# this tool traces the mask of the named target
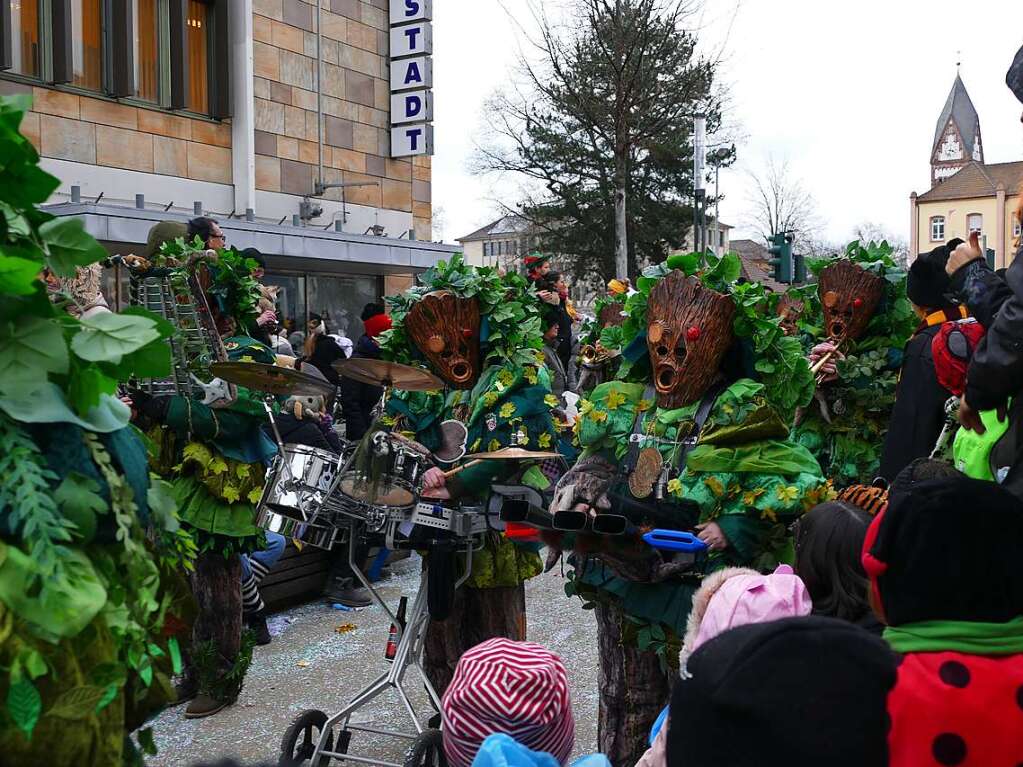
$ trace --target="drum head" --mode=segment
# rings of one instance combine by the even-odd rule
[[[390,478],[381,478],[380,482],[375,487],[359,474],[350,473],[342,476],[339,484],[339,488],[342,495],[369,505],[390,508],[407,508],[415,505],[416,497],[410,486],[403,481]]]

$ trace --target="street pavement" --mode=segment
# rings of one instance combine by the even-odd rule
[[[341,612],[317,601],[271,617],[272,644],[255,648],[254,659],[237,704],[208,719],[184,720],[184,705],[166,711],[152,723],[159,754],[146,760],[149,767],[185,767],[230,757],[249,765],[278,763],[282,736],[293,719],[306,709],[320,709],[332,714],[385,669],[384,650],[390,622],[376,606],[356,612]],[[560,654],[568,670],[576,725],[576,754],[592,753],[596,748],[597,695],[596,628],[592,613],[581,610],[580,600],[566,598],[558,568],[527,583],[528,638]],[[408,716],[393,693],[387,693],[355,717],[352,722],[378,728],[410,730]],[[413,596],[418,585],[420,561],[416,555],[392,565],[392,576],[379,585],[385,600],[395,609],[400,595]],[[408,742],[376,735],[355,734],[350,753],[400,762]],[[412,681],[416,673],[410,670],[408,690],[424,720],[430,712],[424,691]]]

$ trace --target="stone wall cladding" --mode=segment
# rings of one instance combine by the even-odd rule
[[[388,0],[321,0],[324,182],[329,183],[371,181],[378,185],[345,189],[346,202],[412,213],[417,238],[431,239],[430,158],[389,159]],[[315,4],[299,0],[254,0],[254,33],[257,190],[303,195],[312,192],[318,158],[317,129]],[[328,190],[326,199],[341,200],[341,190]]]
[[[232,183],[231,127],[229,122],[216,122],[72,92],[43,87],[4,81],[0,85],[0,93],[25,93],[33,97],[33,109],[25,117],[24,132],[43,157],[226,184]]]

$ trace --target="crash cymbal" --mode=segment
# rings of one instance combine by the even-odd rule
[[[366,358],[353,358],[334,362],[333,367],[340,375],[366,384],[408,391],[432,391],[445,388],[443,381],[426,370],[389,361]]]
[[[465,456],[465,458],[470,459],[507,460],[543,460],[562,457],[560,453],[549,451],[532,451],[514,447],[509,447],[497,451],[476,453]]]
[[[301,373],[293,369],[252,362],[221,362],[211,365],[211,372],[216,376],[230,383],[256,391],[278,395],[317,396],[333,396],[335,387],[328,382]]]

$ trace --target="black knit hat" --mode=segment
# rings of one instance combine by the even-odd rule
[[[950,289],[950,279],[945,270],[946,265],[951,254],[963,241],[959,239],[953,239],[952,241],[927,253],[920,254],[910,267],[907,279],[907,294],[912,303],[922,307],[935,308],[947,306],[951,302],[946,296]]]
[[[896,681],[896,658],[885,642],[857,626],[830,618],[806,617],[743,626],[726,632],[706,643],[689,658],[687,668],[692,677],[678,681],[672,697],[667,743],[667,767],[846,767],[885,767],[887,763],[886,697]]]
[[[888,508],[873,521],[865,539],[863,564],[887,623],[893,626],[936,620],[1003,623],[1023,614],[1023,569],[1020,565],[1020,553],[1023,549],[1023,502],[996,483],[959,476],[929,480],[913,484],[908,492],[895,494]]]

